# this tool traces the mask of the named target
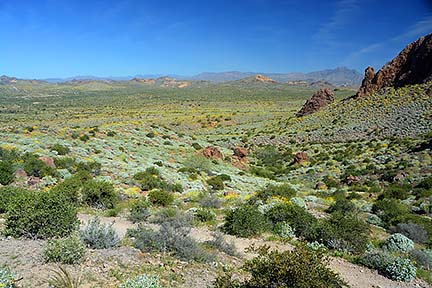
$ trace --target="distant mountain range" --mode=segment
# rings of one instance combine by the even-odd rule
[[[260,74],[282,83],[290,81],[305,81],[310,82],[325,81],[337,86],[359,86],[364,76],[357,71],[346,67],[339,67],[337,68],[311,72],[309,73],[294,72],[284,73],[268,73],[246,72],[233,71],[221,72],[205,72],[193,76],[153,74],[121,77],[108,77],[86,76],[78,76],[66,78],[56,78],[42,79],[42,80],[53,83],[66,82],[74,80],[97,80],[101,81],[108,80],[121,81],[130,80],[134,78],[147,79],[155,79],[164,76],[180,80],[196,80],[216,82],[216,83],[223,82],[234,81],[254,76]]]

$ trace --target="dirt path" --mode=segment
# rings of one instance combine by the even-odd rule
[[[423,281],[418,280],[408,283],[393,281],[379,274],[375,271],[364,267],[353,264],[341,258],[337,258],[331,257],[330,268],[340,274],[343,279],[348,282],[352,288],[395,288],[432,287]],[[260,239],[239,238],[231,235],[226,235],[226,240],[229,242],[233,242],[238,251],[242,253],[243,258],[247,259],[254,258],[253,254],[245,252],[245,248],[254,245],[258,246],[263,245],[267,245],[274,249],[284,251],[293,249],[292,245],[280,243],[273,241],[267,241]],[[113,227],[122,238],[126,233],[127,229],[135,227],[136,225],[129,221],[119,217],[101,217],[101,223],[113,223]],[[212,231],[205,227],[201,228],[192,228],[190,235],[191,237],[200,242],[212,239]],[[93,216],[81,214],[79,217],[83,224]],[[153,228],[158,225],[148,224],[148,226]]]

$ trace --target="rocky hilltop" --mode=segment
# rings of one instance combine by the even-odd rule
[[[322,108],[333,102],[334,102],[334,93],[330,90],[326,88],[321,88],[323,89],[320,89],[309,99],[307,101],[301,109],[296,115],[299,117],[311,114],[318,111]]]
[[[392,60],[385,65],[375,74],[373,67],[366,68],[364,78],[361,86],[356,95],[356,97],[361,97],[373,94],[375,92],[385,87],[396,87],[396,88],[411,84],[421,84],[432,80],[432,34],[429,34],[408,45]]]

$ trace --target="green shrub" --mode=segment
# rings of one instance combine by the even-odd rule
[[[357,209],[354,203],[353,203],[349,200],[345,198],[337,198],[335,202],[328,208],[326,212],[331,213],[335,212],[348,213],[352,213],[357,211]]]
[[[75,166],[76,172],[87,172],[88,174],[99,175],[102,167],[101,163],[93,161],[88,161],[90,162],[80,162],[76,163],[76,168]]]
[[[208,185],[209,185],[215,190],[223,190],[224,188],[224,183],[221,177],[216,176],[211,178],[206,181]]]
[[[282,197],[288,199],[290,199],[296,195],[296,191],[288,184],[277,185],[269,185],[265,188],[261,190],[258,191],[257,196],[261,200],[265,201],[269,198],[276,196]]]
[[[86,182],[83,186],[82,191],[82,198],[84,203],[88,205],[96,208],[109,209],[114,208],[118,201],[118,195],[114,189],[114,187],[111,183],[104,181],[99,181],[91,180]]]
[[[141,275],[137,277],[126,281],[119,286],[119,288],[162,288],[159,283],[158,277],[155,276]]]
[[[99,218],[96,217],[89,220],[86,227],[80,231],[80,237],[85,244],[89,247],[93,249],[105,249],[113,247],[119,244],[120,239],[116,232],[112,226],[113,225],[105,225],[101,223]]]
[[[17,161],[20,157],[20,153],[15,149],[4,149],[0,147],[0,160],[12,163]]]
[[[195,211],[194,216],[197,220],[201,222],[205,222],[212,221],[216,219],[216,214],[210,210],[205,208],[200,208]]]
[[[174,200],[174,197],[172,193],[162,190],[153,190],[149,192],[148,197],[149,201],[154,204],[157,205],[164,206],[168,206],[172,204]]]
[[[384,271],[386,266],[393,260],[394,256],[392,256],[386,252],[380,251],[372,251],[362,255],[359,259],[359,263],[369,268],[374,269],[380,271]]]
[[[130,212],[129,219],[134,223],[145,221],[151,214],[149,210],[149,209],[151,205],[146,199],[139,199],[139,200],[133,203],[131,207]]]
[[[383,199],[375,202],[373,206],[372,211],[384,221],[388,225],[386,226],[394,225],[402,221],[408,213],[408,208],[404,205],[400,203],[397,199]]]
[[[432,177],[428,177],[424,179],[417,185],[416,184],[416,188],[422,188],[427,190],[431,190],[432,188]]]
[[[307,210],[303,208],[293,204],[289,204],[281,203],[273,207],[266,212],[266,216],[274,228],[277,224],[281,222],[289,224],[294,231],[297,236],[306,240],[311,241],[315,241],[317,237],[318,220],[311,214]]]
[[[214,288],[245,288],[252,287],[257,288],[280,287],[300,288],[321,287],[349,287],[337,274],[327,267],[329,258],[324,255],[323,251],[314,251],[303,246],[299,246],[292,251],[286,251],[282,252],[276,251],[270,251],[268,247],[262,247],[254,250],[259,254],[256,258],[247,261],[242,268],[252,276],[245,280],[233,280],[230,273],[218,277],[214,283]]]
[[[17,279],[17,277],[15,273],[8,269],[3,267],[0,267],[0,287],[3,288],[12,288],[16,287],[14,284]]]
[[[8,211],[8,206],[12,203],[13,203],[15,197],[16,197],[20,194],[30,193],[29,191],[21,188],[13,187],[0,187],[0,213],[4,213]]]
[[[223,229],[226,233],[242,237],[249,237],[258,235],[263,232],[267,230],[268,224],[265,216],[259,211],[257,206],[247,205],[249,204],[244,204],[233,209],[227,210],[225,214],[225,221]]]
[[[13,165],[9,162],[4,161],[0,161],[0,184],[5,185],[7,185],[13,182],[14,178],[14,172]]]
[[[357,214],[344,214],[340,212],[334,212],[329,218],[321,220],[320,227],[320,239],[327,247],[338,250],[354,253],[360,253],[366,250],[370,232],[368,224],[359,218]]]
[[[52,188],[51,191],[61,194],[68,198],[72,203],[78,204],[80,199],[81,193],[84,183],[77,175],[74,175],[74,176],[61,182]]]
[[[403,253],[408,252],[414,249],[414,243],[412,240],[405,236],[399,233],[395,233],[388,237],[383,244],[383,249],[387,250],[391,252],[401,252]]]
[[[27,174],[27,175],[32,176],[39,177],[41,178],[45,176],[55,176],[56,172],[54,168],[47,165],[35,155],[33,154],[25,153],[22,158],[24,162],[23,164],[23,168]]]
[[[79,238],[75,236],[70,236],[72,237],[62,239],[58,239],[48,240],[44,247],[43,252],[43,257],[45,262],[56,262],[64,264],[76,264],[81,263],[84,257],[85,253],[85,246],[83,242]]]
[[[410,185],[396,185],[394,184],[386,188],[383,194],[379,196],[379,199],[382,199],[387,198],[387,199],[391,198],[403,200],[409,197],[409,193],[412,188]]]
[[[73,172],[75,164],[76,164],[76,160],[75,158],[67,157],[56,157],[58,158],[54,158],[54,162],[58,170],[59,169],[66,169],[71,172]]]
[[[294,237],[295,235],[295,230],[291,227],[289,223],[285,222],[278,222],[275,226],[273,230],[279,237],[286,239],[290,239]]]
[[[56,143],[57,144],[55,144],[51,147],[51,151],[55,151],[59,154],[57,155],[65,155],[69,153],[70,151],[69,147]]]
[[[35,192],[19,193],[12,201],[9,206],[7,214],[5,234],[15,237],[47,238],[54,237],[63,237],[69,234],[77,228],[79,222],[77,218],[77,212],[75,206],[64,196],[54,192],[50,191],[48,192]]]

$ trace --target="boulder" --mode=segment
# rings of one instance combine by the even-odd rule
[[[327,88],[321,88],[309,99],[306,102],[301,109],[295,116],[300,117],[314,113],[331,103],[334,102],[334,93],[330,90]]]
[[[425,35],[427,36],[422,37],[406,46],[396,57],[386,64],[375,74],[372,67],[368,67],[365,71],[365,76],[361,86],[357,92],[356,97],[362,97],[370,95],[379,90],[385,87],[401,87],[412,84],[420,84],[428,82],[432,80],[432,34]]]
[[[222,159],[224,158],[222,153],[217,147],[211,146],[209,146],[200,151],[202,152],[201,153],[204,157],[216,160],[217,159]]]
[[[46,164],[48,166],[54,168],[56,168],[56,166],[54,162],[54,159],[50,157],[41,156],[43,157],[39,157],[39,161],[40,160]]]
[[[233,149],[233,155],[238,157],[239,158],[243,158],[247,157],[248,153],[248,152],[247,148],[240,147],[236,147],[234,148]]]
[[[293,164],[301,164],[308,161],[308,157],[306,152],[299,152],[295,154]]]

